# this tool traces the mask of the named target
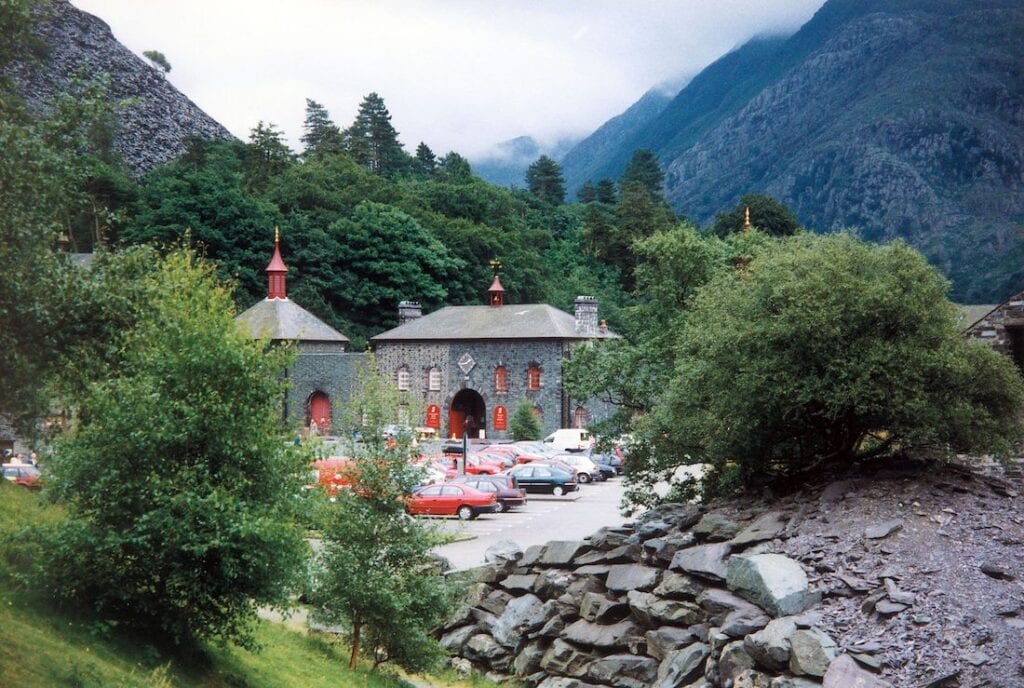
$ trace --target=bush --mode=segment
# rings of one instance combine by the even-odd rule
[[[918,253],[901,243],[875,247],[846,236],[801,235],[774,242],[758,250],[747,268],[720,273],[699,291],[678,333],[678,357],[675,375],[659,405],[644,421],[649,452],[643,471],[653,476],[682,462],[709,462],[716,470],[711,477],[733,474],[742,486],[802,471],[817,470],[899,450],[928,449],[943,452],[1006,452],[1020,435],[1018,416],[1024,400],[1024,383],[1010,361],[983,346],[964,340],[952,305],[945,298],[947,283]]]
[[[509,422],[509,432],[515,441],[537,441],[541,439],[543,429],[531,403],[523,397],[518,403]]]

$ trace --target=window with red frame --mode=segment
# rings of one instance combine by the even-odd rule
[[[504,366],[496,366],[494,373],[494,388],[496,392],[503,393],[508,392],[508,383],[507,368]]]
[[[532,391],[538,391],[541,387],[541,370],[539,366],[533,364],[529,366],[527,373],[527,390]]]

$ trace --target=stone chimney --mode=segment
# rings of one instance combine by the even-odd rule
[[[422,317],[422,307],[420,303],[416,301],[401,301],[398,305],[398,324],[402,325],[406,323]]]
[[[575,321],[575,330],[578,335],[588,337],[598,336],[598,301],[596,297],[590,296],[577,296],[574,303]]]

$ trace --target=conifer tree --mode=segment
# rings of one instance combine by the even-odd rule
[[[527,399],[523,398],[518,403],[509,422],[509,431],[515,441],[536,441],[541,439],[543,429],[536,415],[532,404]]]
[[[259,122],[251,131],[245,158],[246,184],[249,190],[262,190],[269,180],[287,168],[293,161],[295,156],[284,140],[283,132],[277,129],[273,123]]]
[[[588,181],[578,190],[577,195],[579,202],[584,204],[593,202],[597,200],[597,192],[593,182]]]
[[[425,142],[420,142],[416,150],[415,156],[418,164],[421,171],[427,173],[433,173],[437,165],[437,160],[435,155]]]
[[[624,188],[628,184],[638,183],[645,189],[653,200],[663,200],[662,187],[664,180],[664,174],[654,153],[647,149],[638,149],[634,153],[620,180],[620,187]]]
[[[596,196],[595,200],[599,202],[611,205],[616,203],[617,199],[617,193],[614,181],[608,178],[604,178],[599,181],[595,188]]]
[[[463,183],[471,181],[472,177],[472,171],[469,163],[463,156],[453,151],[451,151],[440,160],[439,167],[440,176],[445,181],[453,183]]]
[[[398,133],[391,124],[391,116],[382,98],[376,92],[368,94],[361,103],[355,120],[347,132],[349,151],[353,158],[367,169],[381,176],[390,176],[399,171],[406,165],[407,158],[398,139]]]
[[[529,167],[526,174],[526,180],[529,191],[542,200],[554,205],[564,204],[565,194],[564,181],[560,165],[548,156],[543,155]]]
[[[300,139],[305,146],[304,155],[330,154],[343,152],[344,148],[341,130],[337,126],[331,119],[327,110],[323,105],[307,97],[306,102],[306,114],[304,124],[304,134]]]

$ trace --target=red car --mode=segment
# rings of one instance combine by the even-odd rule
[[[15,484],[23,487],[31,491],[39,491],[42,487],[42,483],[41,474],[38,468],[28,464],[3,464],[2,469],[3,477]]]
[[[355,468],[350,458],[330,458],[314,461],[313,466],[315,470],[313,484],[306,486],[310,488],[318,486],[324,489],[332,498],[342,489],[351,485],[353,476],[352,472]]]
[[[500,507],[495,493],[485,493],[463,484],[443,483],[445,484],[427,486],[417,489],[406,501],[406,512],[415,515],[432,515],[457,516],[463,520],[475,519],[479,514],[496,512]]]

